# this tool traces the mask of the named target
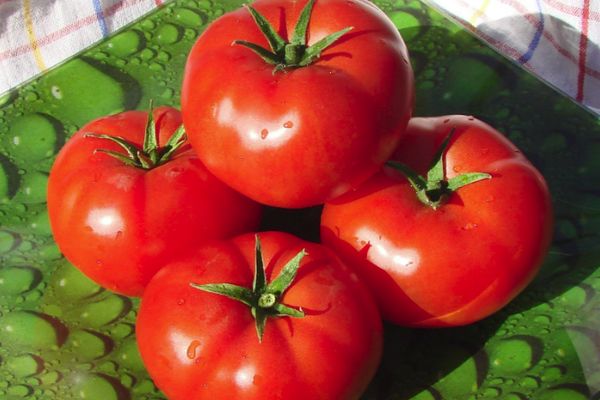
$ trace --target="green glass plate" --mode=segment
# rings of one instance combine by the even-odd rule
[[[539,276],[527,290],[502,311],[476,324],[459,329],[419,330],[386,326],[384,360],[364,399],[477,399],[481,398],[574,400],[600,397],[600,182],[600,124],[597,118],[502,57],[454,23],[419,1],[403,0],[375,0],[398,26],[410,49],[417,79],[417,115],[472,114],[496,126],[517,144],[546,177],[553,195],[556,220],[555,239]],[[31,82],[0,97],[0,399],[92,399],[103,400],[164,399],[143,368],[136,346],[134,324],[139,301],[102,290],[63,259],[51,236],[45,202],[48,172],[58,150],[78,127],[95,117],[128,109],[146,109],[151,98],[157,104],[178,105],[183,65],[194,40],[210,21],[243,3],[238,0],[183,0],[170,3],[94,47]],[[318,207],[298,212],[270,209],[264,227],[285,229],[314,240],[318,234]]]

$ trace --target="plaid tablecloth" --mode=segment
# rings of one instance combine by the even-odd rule
[[[108,36],[113,32],[164,3],[164,0],[0,0],[0,94],[33,77]]]
[[[600,115],[600,0],[428,0],[434,5],[446,11],[497,49],[549,83]],[[162,4],[166,0],[0,0],[0,94],[53,66]]]
[[[445,11],[501,52],[596,113],[600,115],[600,0],[428,0]]]

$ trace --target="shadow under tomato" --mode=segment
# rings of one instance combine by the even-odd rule
[[[494,334],[501,323],[501,319],[494,318],[464,327],[431,329],[412,329],[386,324],[384,339],[384,355],[379,369],[362,400],[409,399],[424,391],[437,400],[442,398],[441,391],[447,392],[447,386],[460,382],[460,387],[451,388],[455,394],[465,398],[482,384],[488,374],[489,366],[488,357],[483,348],[488,339]]]
[[[259,230],[262,231],[281,231],[289,233],[311,242],[319,243],[320,239],[319,230],[321,213],[323,206],[322,205],[299,209],[288,209],[266,206],[263,212],[263,216]]]

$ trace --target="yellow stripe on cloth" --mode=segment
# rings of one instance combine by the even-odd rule
[[[34,58],[37,65],[41,72],[47,69],[46,65],[44,62],[37,40],[34,31],[33,22],[31,13],[31,9],[30,0],[23,0],[23,6],[24,20],[27,33],[28,37],[33,53]]]
[[[476,23],[479,18],[484,14],[490,3],[490,0],[484,0],[480,7],[473,14],[469,19],[469,23],[474,27]]]

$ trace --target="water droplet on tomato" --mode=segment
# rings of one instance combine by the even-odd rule
[[[186,352],[186,354],[189,359],[195,359],[196,357],[196,352],[198,348],[199,348],[201,343],[197,340],[193,340],[190,344]]]
[[[266,129],[262,129],[260,133],[261,139],[266,139],[269,133],[270,132]]]
[[[285,122],[283,126],[288,129],[292,128],[294,125],[292,121],[288,121],[286,122]]]
[[[461,228],[464,230],[471,230],[477,228],[478,225],[474,223],[468,223]]]
[[[181,298],[177,300],[177,305],[183,305],[185,303],[185,299]]]
[[[452,168],[453,171],[457,173],[461,171],[462,170],[462,166],[460,165],[454,165]]]
[[[451,119],[446,119],[442,122],[445,124],[451,121],[449,120]]]
[[[491,196],[487,196],[484,201],[487,203],[490,203],[494,201],[495,200],[494,196],[490,195]]]

